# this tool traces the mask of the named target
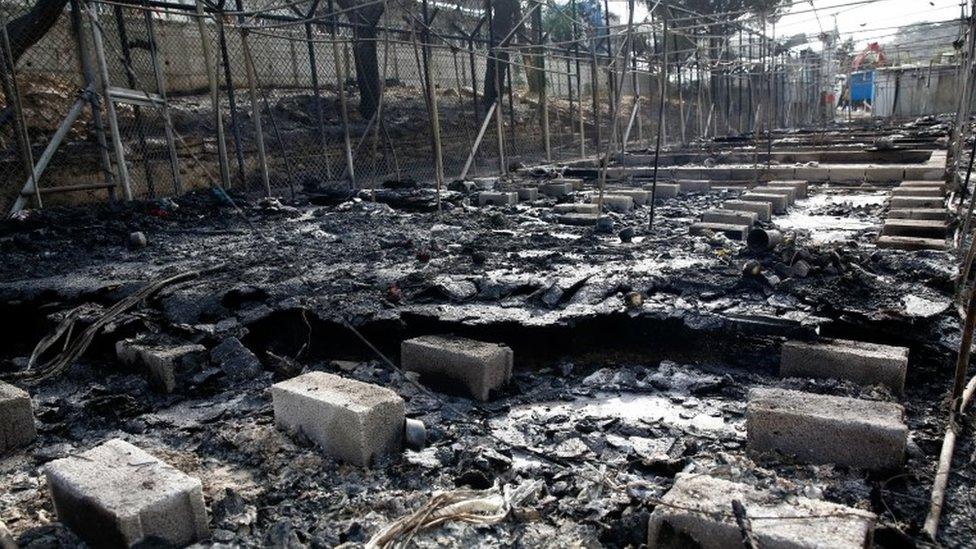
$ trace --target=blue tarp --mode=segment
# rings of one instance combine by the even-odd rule
[[[873,101],[873,91],[874,71],[863,71],[851,73],[851,100],[854,102],[865,101],[869,103]]]

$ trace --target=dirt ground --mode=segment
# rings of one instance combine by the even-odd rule
[[[83,323],[151,280],[190,270],[203,274],[167,289],[111,322],[71,369],[31,388],[40,435],[32,447],[0,460],[0,517],[23,547],[75,546],[80,542],[56,521],[40,466],[53,459],[80,452],[113,437],[124,438],[202,481],[213,530],[208,546],[328,547],[363,544],[383,526],[421,506],[436,490],[493,489],[540,484],[507,521],[487,527],[452,523],[414,538],[419,546],[638,546],[646,541],[647,518],[680,471],[701,472],[766,488],[778,494],[829,500],[878,513],[878,547],[926,546],[920,532],[944,427],[945,396],[959,336],[959,319],[951,306],[955,260],[950,253],[882,251],[872,245],[881,220],[883,190],[814,187],[806,205],[774,223],[788,230],[784,246],[759,254],[723,237],[690,237],[687,226],[704,210],[719,203],[717,194],[683,196],[658,204],[651,229],[646,206],[628,214],[611,214],[613,229],[557,225],[549,199],[507,208],[472,208],[463,192],[445,191],[441,215],[434,211],[434,191],[408,186],[349,196],[319,192],[295,202],[236,198],[237,212],[224,195],[203,190],[177,199],[87,208],[34,211],[0,226],[0,312],[9,322],[0,339],[0,375],[21,371],[34,345],[72,308],[84,305]],[[911,432],[907,462],[903,469],[875,475],[840,466],[815,466],[760,459],[745,452],[744,397],[751,387],[769,386],[887,401],[900,400],[882,389],[776,376],[782,340],[819,335],[907,346],[911,351],[906,394],[902,398]],[[385,458],[368,470],[341,464],[275,428],[268,388],[274,381],[312,370],[328,371],[393,388],[407,400],[407,415],[427,424],[428,447]],[[488,404],[420,388],[394,368],[402,338],[441,331],[507,343],[516,353],[515,381]],[[159,394],[139,374],[117,365],[114,343],[136,335],[162,340],[200,342],[208,348],[238,337],[263,365],[253,377],[214,363],[195,371],[174,394]],[[949,547],[970,547],[975,534],[973,419],[966,417],[939,541]],[[144,249],[126,246],[131,231],[144,231],[149,244]],[[789,268],[799,257],[812,267],[803,277]],[[746,262],[758,262],[760,274],[743,274]],[[628,227],[635,233],[628,243],[617,234]]]

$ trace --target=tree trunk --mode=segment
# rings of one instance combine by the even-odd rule
[[[371,118],[378,108],[381,85],[376,42],[377,36],[377,27],[384,12],[384,5],[380,3],[375,3],[355,9],[358,0],[338,0],[339,6],[345,10],[352,10],[347,13],[347,18],[354,26],[354,39],[353,52],[357,83],[360,95],[360,100],[358,109],[361,116],[365,119]]]
[[[513,31],[520,17],[519,0],[494,0],[489,4],[492,10],[491,43],[497,47],[507,47],[512,43],[515,34]],[[483,104],[487,107],[494,103],[497,97],[496,90],[496,73],[500,83],[504,84],[505,80],[504,76],[509,58],[507,51],[495,50],[495,59],[489,59],[486,65],[484,84],[484,100]]]
[[[10,55],[14,63],[32,46],[38,42],[50,29],[56,23],[68,0],[39,0],[28,12],[8,22],[7,27],[11,49]]]

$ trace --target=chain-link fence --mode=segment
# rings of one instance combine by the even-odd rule
[[[25,206],[130,198],[151,199],[216,185],[260,195],[375,186],[391,180],[435,181],[440,157],[445,183],[466,176],[497,174],[512,166],[601,155],[613,138],[613,150],[653,148],[660,133],[663,143],[687,144],[704,135],[747,132],[770,125],[799,125],[814,120],[819,93],[812,64],[784,53],[763,57],[712,39],[707,26],[665,39],[658,22],[592,24],[563,6],[571,27],[547,29],[535,10],[557,9],[532,0],[518,4],[505,29],[498,4],[471,0],[426,3],[421,0],[271,0],[174,3],[162,0],[14,0],[0,3],[7,29],[26,16],[28,32],[16,32],[14,71],[4,70],[2,125],[4,171],[0,185],[0,207],[5,212]],[[41,163],[36,189],[27,167]]]

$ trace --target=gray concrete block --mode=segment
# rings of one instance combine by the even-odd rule
[[[489,343],[454,336],[437,335],[419,337],[401,342],[401,365],[405,370],[417,372],[424,376],[435,376],[441,379],[461,383],[473,397],[482,401],[488,401],[491,391],[500,389],[511,379],[513,367],[513,351],[505,345]]]
[[[890,182],[905,180],[904,166],[868,166],[865,170],[865,180],[869,182]]]
[[[945,221],[890,218],[885,223],[882,229],[882,235],[899,236],[905,236],[942,239],[946,238],[948,230],[948,223]]]
[[[29,394],[25,391],[13,385],[0,381],[0,455],[5,454],[10,450],[30,443],[36,436],[32,404]]]
[[[787,341],[782,348],[780,366],[780,375],[784,377],[800,377],[845,379],[864,385],[883,384],[899,394],[903,391],[907,370],[909,349],[905,348],[845,340],[836,340],[831,342],[811,343],[799,341]]]
[[[783,194],[778,194],[758,190],[745,193],[738,198],[742,201],[766,203],[770,205],[773,213],[778,214],[782,214],[786,212],[789,205],[789,201],[787,196]]]
[[[771,388],[757,388],[749,391],[746,418],[748,449],[759,454],[777,452],[791,456],[802,462],[820,464],[830,463],[876,470],[894,469],[903,463],[907,441],[908,429],[903,420],[904,408],[897,404]]]
[[[603,205],[606,210],[621,213],[627,213],[633,211],[635,206],[633,198],[624,195],[614,194],[604,194],[603,199]],[[599,198],[598,194],[590,195],[590,202],[595,204],[598,203]]]
[[[565,204],[557,204],[553,207],[553,211],[558,214],[573,213],[586,213],[595,215],[599,211],[597,203],[567,203]]]
[[[873,513],[825,501],[798,497],[787,497],[747,485],[700,474],[679,473],[670,489],[649,518],[648,548],[694,547],[702,549],[722,549],[743,547],[742,536],[732,513],[732,501],[737,500],[744,506],[747,516],[767,518],[752,520],[752,531],[762,549],[863,549],[871,546],[876,517]],[[779,521],[772,517],[783,517]]]
[[[940,187],[900,187],[892,188],[891,195],[894,196],[907,196],[930,197],[934,197],[939,198],[944,196],[945,192]]]
[[[711,183],[709,180],[695,179],[683,179],[676,181],[678,185],[681,193],[701,192],[707,192],[711,190]]]
[[[140,449],[120,439],[114,439],[79,455],[57,460],[46,465],[44,469],[58,519],[91,545],[97,547],[128,547],[150,538],[180,547],[208,537],[208,521],[200,480],[189,476]]]
[[[570,212],[558,216],[557,222],[561,224],[575,226],[589,226],[596,225],[600,218],[594,213],[588,213]]]
[[[478,199],[479,206],[512,206],[518,203],[518,194],[515,192],[490,192],[479,192]]]
[[[651,192],[653,188],[654,199],[659,200],[672,198],[676,198],[680,191],[680,186],[672,183],[662,183],[658,182],[655,190],[653,184],[646,184],[642,187],[649,192]]]
[[[943,179],[944,171],[944,167],[922,166],[906,166],[904,169],[904,179],[916,181],[923,180],[937,181]]]
[[[824,182],[829,180],[829,169],[826,167],[799,166],[794,168],[794,177],[797,179],[818,182]]]
[[[734,240],[745,241],[751,227],[750,225],[742,224],[716,223],[712,222],[698,222],[691,225],[689,229],[689,234],[699,236],[708,236],[712,233],[720,233]]]
[[[918,237],[884,235],[879,237],[876,244],[878,248],[895,249],[910,251],[931,250],[945,251],[948,247],[945,239],[924,238]]]
[[[758,193],[769,194],[774,194],[786,196],[788,204],[794,204],[797,196],[796,189],[789,187],[777,187],[766,185],[764,186],[757,187],[753,190]]]
[[[542,184],[539,186],[539,190],[542,194],[552,198],[557,198],[571,194],[574,190],[572,182],[562,182],[554,180]]]
[[[854,167],[846,166],[829,166],[829,180],[833,182],[856,182],[865,180],[866,168],[863,166]]]
[[[770,221],[772,213],[772,204],[767,202],[757,202],[742,200],[727,200],[722,204],[722,208],[729,210],[755,212],[761,221]]]
[[[925,188],[936,188],[940,189],[944,192],[947,191],[948,187],[944,181],[938,180],[906,180],[899,183],[899,188],[904,188],[909,187],[916,188],[920,187]]]
[[[721,223],[735,225],[747,225],[751,227],[758,220],[758,213],[749,211],[741,211],[722,209],[714,209],[703,212],[702,221],[708,223]]]
[[[168,344],[137,339],[127,339],[116,342],[116,355],[120,362],[143,372],[147,377],[151,385],[158,390],[167,393],[173,392],[189,374],[197,370],[207,361],[207,349],[201,344]]]
[[[767,187],[790,187],[796,189],[796,198],[805,198],[808,196],[809,188],[808,182],[803,180],[778,180],[772,180],[767,183]]]
[[[609,190],[609,192],[615,195],[626,196],[631,197],[636,205],[647,205],[650,201],[650,192],[646,190],[636,189],[622,189],[614,188]]]
[[[390,389],[322,372],[311,372],[273,385],[271,391],[276,425],[285,430],[301,432],[331,456],[355,465],[368,466],[380,455],[397,452],[402,448],[405,413],[404,400]]]
[[[887,211],[888,219],[919,219],[926,220],[947,221],[949,218],[949,211],[944,208],[917,208],[913,209],[894,209]]]
[[[944,198],[938,197],[916,197],[894,196],[889,199],[889,208],[894,209],[932,208],[942,208],[945,204]]]
[[[526,202],[538,200],[539,196],[539,192],[538,188],[534,187],[525,187],[517,189],[518,200]]]
[[[582,191],[585,187],[585,180],[581,178],[561,177],[553,180],[555,182],[564,183],[568,183],[574,191]]]

